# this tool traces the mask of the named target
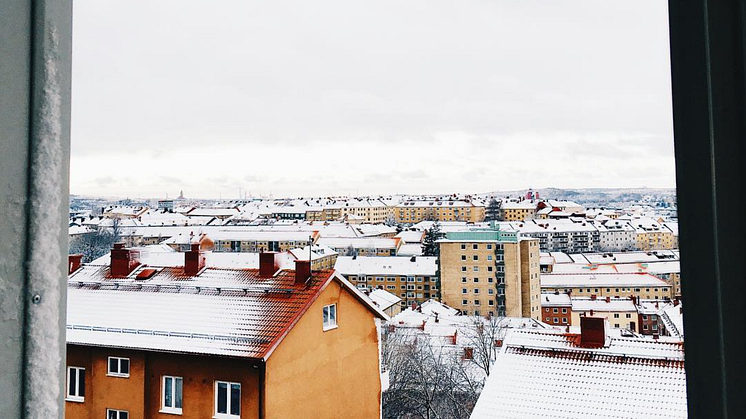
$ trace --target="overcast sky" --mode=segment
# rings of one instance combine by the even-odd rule
[[[237,197],[240,191],[277,196],[363,194],[476,192],[547,187],[674,187],[667,8],[665,0],[610,1],[452,0],[227,1],[75,0],[71,193],[129,197],[175,197],[182,188],[187,197]]]

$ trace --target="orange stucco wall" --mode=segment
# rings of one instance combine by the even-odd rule
[[[380,417],[380,379],[378,359],[378,337],[373,313],[363,305],[336,281],[332,281],[313,304],[267,361],[265,402],[267,418],[347,418],[376,419]],[[322,307],[336,302],[338,328],[323,332]]]
[[[214,380],[241,382],[241,419],[258,418],[258,372],[249,360],[230,358],[159,353],[67,345],[67,366],[86,367],[86,382],[85,399],[83,403],[67,401],[65,419],[103,419],[107,408],[129,411],[130,419],[161,418],[212,418],[214,414]],[[163,374],[183,377],[183,410],[181,416],[161,413],[161,383]],[[117,356],[130,358],[130,378],[107,377],[107,356]]]

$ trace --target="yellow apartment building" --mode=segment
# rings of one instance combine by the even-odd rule
[[[480,315],[499,315],[519,317],[529,317],[539,320],[541,314],[539,252],[538,239],[519,239],[514,235],[510,237],[501,237],[500,232],[492,230],[457,233],[448,233],[445,239],[439,240],[441,293],[443,302],[467,314]]]

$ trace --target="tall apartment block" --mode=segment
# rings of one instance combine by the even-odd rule
[[[439,240],[440,258],[440,282],[442,301],[446,304],[470,315],[491,315],[517,317],[528,317],[540,320],[541,312],[540,292],[539,243],[537,239],[520,237],[516,232],[488,229],[463,232],[449,232],[444,239]]]

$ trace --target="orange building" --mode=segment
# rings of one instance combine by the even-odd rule
[[[370,300],[334,270],[312,272],[307,261],[296,261],[296,270],[280,270],[274,253],[261,253],[259,269],[221,269],[205,267],[205,257],[196,244],[185,256],[185,267],[164,267],[140,265],[137,251],[117,245],[111,255],[111,265],[70,264],[68,283],[66,418],[144,419],[149,418],[216,418],[220,419],[338,417],[380,418],[381,394],[379,355],[380,320],[388,318]]]

